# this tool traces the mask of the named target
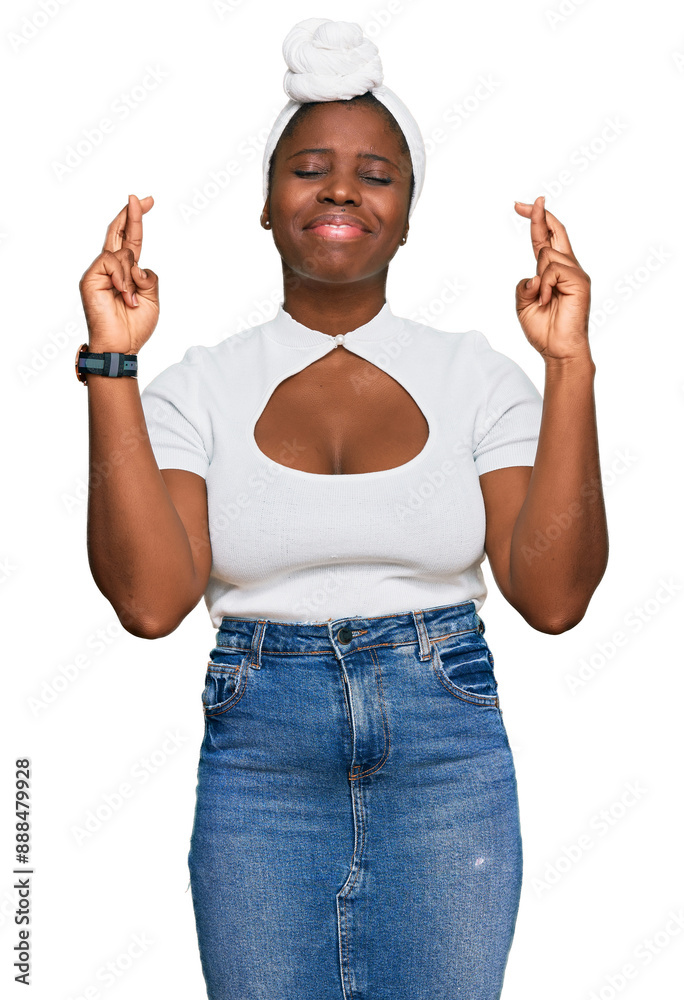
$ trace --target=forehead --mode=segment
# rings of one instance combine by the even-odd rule
[[[382,113],[376,108],[342,102],[326,102],[315,106],[295,125],[294,132],[282,141],[289,154],[303,147],[325,147],[339,153],[371,150],[395,159],[401,155],[401,139],[389,126]]]

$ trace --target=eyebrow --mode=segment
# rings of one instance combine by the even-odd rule
[[[319,148],[312,147],[301,149],[287,157],[287,160],[299,155],[309,153],[334,153],[334,149],[322,147]],[[373,153],[367,152],[365,153],[358,153],[356,158],[361,158],[385,162],[398,169],[395,163],[386,157]]]

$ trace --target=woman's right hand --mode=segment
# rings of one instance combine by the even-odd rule
[[[138,266],[142,245],[142,216],[153,207],[154,200],[151,195],[141,200],[130,194],[128,203],[109,225],[101,253],[84,273],[79,284],[89,334],[88,347],[91,352],[101,353],[105,351],[136,354],[153,333],[159,317],[158,276],[148,268],[142,269]]]

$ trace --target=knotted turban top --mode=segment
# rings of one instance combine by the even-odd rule
[[[414,187],[408,214],[410,218],[423,186],[426,156],[424,143],[418,124],[406,106],[395,93],[383,84],[384,75],[377,47],[374,42],[365,36],[360,24],[323,18],[307,18],[297,23],[285,37],[282,50],[288,68],[282,83],[289,100],[276,118],[265,146],[263,158],[263,201],[268,197],[268,175],[271,156],[286,125],[303,103],[347,100],[370,91],[393,114],[405,137],[410,153],[414,177]]]

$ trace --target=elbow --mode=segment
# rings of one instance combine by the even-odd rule
[[[134,621],[125,622],[119,614],[119,619],[124,628],[139,638],[154,639],[163,638],[174,632],[197,605],[199,598],[194,595],[190,601],[180,609],[171,617],[157,617],[152,614],[144,617],[137,616]]]
[[[181,623],[183,619],[177,620],[172,623],[154,623],[151,629],[144,635],[141,637],[156,639],[165,637],[175,631]]]
[[[549,620],[540,622],[526,619],[531,626],[536,630],[548,634],[557,635],[570,630],[578,624],[581,618],[571,620],[553,621]]]
[[[562,593],[560,588],[554,593],[544,593],[546,607],[538,601],[531,607],[532,596],[528,591],[527,600],[518,600],[514,606],[531,627],[543,633],[557,635],[573,629],[583,620],[593,595],[605,571],[606,566],[605,562],[592,580],[584,579],[581,584]]]
[[[174,631],[181,624],[182,618],[173,620],[163,620],[150,615],[132,615],[130,609],[122,609],[115,607],[115,611],[122,626],[128,633],[136,637],[151,640],[165,637]]]
[[[125,623],[120,619],[123,627],[131,634],[139,638],[148,639],[157,639],[165,637],[175,631],[181,622],[177,621],[172,623],[147,620],[138,622],[129,622]]]
[[[537,631],[547,634],[556,635],[566,632],[574,628],[581,622],[585,615],[587,608],[586,606],[574,613],[570,614],[566,611],[562,614],[553,613],[539,614],[539,609],[536,609],[536,613],[519,611],[528,624]]]
[[[155,623],[147,621],[137,621],[125,620],[119,615],[119,620],[126,631],[137,638],[150,639],[160,638],[169,633],[158,628]]]
[[[197,604],[202,595],[195,591],[185,595],[186,599],[183,605],[179,606],[177,595],[172,592],[150,592],[149,588],[138,596],[132,586],[111,588],[108,579],[103,579],[93,573],[94,580],[99,590],[111,605],[122,627],[130,634],[138,638],[151,639],[163,638],[175,631]]]

